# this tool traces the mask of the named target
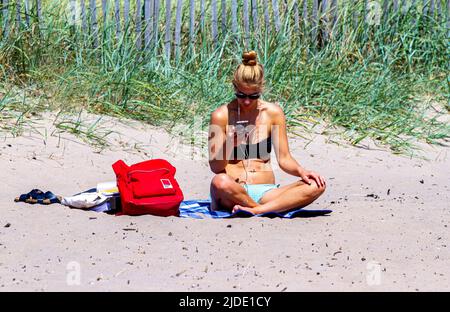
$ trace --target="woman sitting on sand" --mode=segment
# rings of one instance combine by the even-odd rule
[[[323,177],[316,173],[305,169],[291,156],[288,145],[285,116],[282,109],[279,105],[263,101],[260,97],[264,87],[264,70],[262,65],[257,62],[256,52],[251,51],[243,54],[243,61],[237,68],[234,74],[233,82],[236,98],[229,103],[219,107],[211,115],[209,134],[209,163],[212,171],[216,174],[211,181],[210,190],[213,210],[244,210],[257,214],[268,212],[281,212],[296,208],[303,207],[311,203],[321,195],[325,190],[326,185]],[[273,145],[279,166],[284,172],[302,178],[298,181],[281,187],[275,183],[275,178],[270,162],[270,153]]]

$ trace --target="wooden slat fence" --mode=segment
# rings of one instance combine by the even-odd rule
[[[433,25],[443,25],[448,30],[450,26],[450,0],[289,0],[116,0],[64,0],[60,2],[62,14],[70,25],[85,39],[79,43],[98,49],[103,44],[118,44],[126,38],[131,38],[137,49],[163,55],[168,58],[179,58],[183,45],[194,47],[198,41],[215,46],[219,45],[228,38],[233,38],[251,49],[251,39],[258,36],[283,34],[298,38],[305,38],[314,45],[328,42],[339,35],[341,16],[344,7],[350,8],[353,27],[363,25],[376,27],[374,21],[379,20],[381,24],[387,24],[391,18],[399,18],[411,14],[413,23],[424,18],[435,21]],[[48,19],[55,18],[55,8],[43,5],[43,0],[0,0],[0,41],[20,31],[32,30],[34,24],[40,25],[36,29],[44,32]],[[379,19],[373,19],[378,13]]]

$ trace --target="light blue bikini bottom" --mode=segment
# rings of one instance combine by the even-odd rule
[[[243,186],[246,190],[249,195],[255,202],[259,203],[259,202],[266,192],[267,192],[273,189],[281,187],[280,186],[280,184],[243,184]]]
[[[255,202],[259,203],[259,202],[266,192],[267,192],[273,189],[281,187],[280,186],[280,184],[241,184],[244,188],[248,194]],[[211,193],[208,198],[208,200],[211,200]]]

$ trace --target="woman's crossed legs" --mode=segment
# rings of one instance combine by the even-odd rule
[[[210,190],[212,202],[211,210],[218,210],[223,209],[232,211],[239,210],[246,210],[256,214],[268,212],[281,212],[297,208],[303,207],[311,203],[319,197],[324,192],[326,187],[319,187],[313,182],[310,186],[301,180],[278,188],[274,188],[266,192],[258,202],[255,202],[249,195],[244,187],[235,181],[225,173],[221,173],[214,176],[211,182]]]

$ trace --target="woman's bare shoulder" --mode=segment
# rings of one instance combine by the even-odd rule
[[[283,111],[281,107],[278,102],[271,102],[263,101],[263,99],[260,103],[260,109],[265,110],[269,115],[273,117],[280,116],[284,115]]]
[[[231,103],[226,103],[228,104],[224,104],[216,108],[211,114],[211,123],[216,124],[227,124],[228,121],[229,109]]]

